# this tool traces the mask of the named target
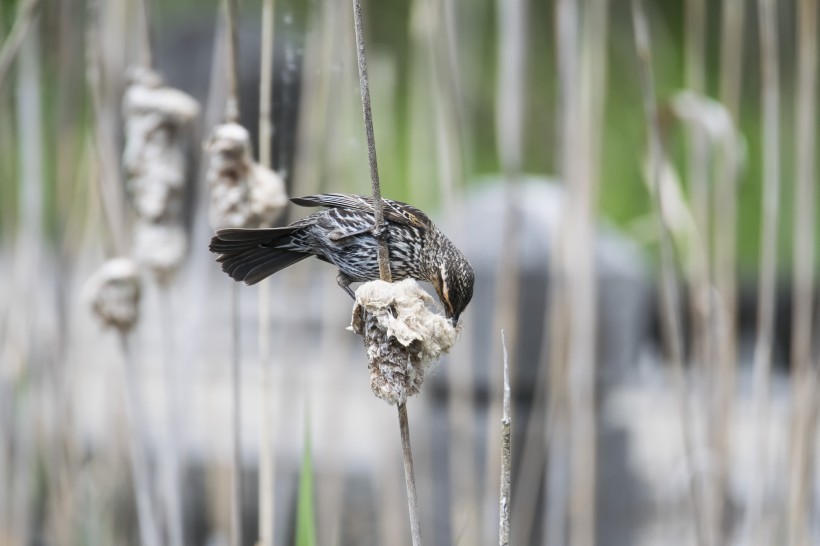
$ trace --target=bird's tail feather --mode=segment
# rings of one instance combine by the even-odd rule
[[[243,281],[249,285],[255,284],[267,277],[309,256],[308,254],[293,251],[282,248],[277,248],[278,244],[286,243],[290,235],[297,229],[289,227],[282,228],[258,229],[246,229],[234,228],[218,230],[211,242],[209,248],[212,252],[220,254],[217,261],[221,262],[223,271],[237,281]]]

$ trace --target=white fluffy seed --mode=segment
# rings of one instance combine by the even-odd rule
[[[107,261],[90,277],[86,285],[86,295],[92,310],[105,326],[116,328],[124,332],[129,330],[136,325],[139,315],[140,281],[136,264],[130,258],[115,258]]]
[[[458,333],[447,318],[429,308],[432,298],[413,279],[405,279],[394,284],[378,280],[363,284],[357,290],[350,329],[363,336],[368,355],[371,375],[371,388],[376,396],[392,404],[404,403],[408,397],[420,392],[426,369],[443,354],[447,353],[456,341]]]
[[[233,123],[227,123],[216,126],[206,148],[210,156],[207,178],[211,192],[209,218],[213,228],[237,227],[254,228],[271,226],[283,211],[287,203],[286,191],[283,180],[273,171],[255,163],[252,157],[250,135],[243,126]]]

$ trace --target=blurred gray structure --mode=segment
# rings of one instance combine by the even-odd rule
[[[566,194],[560,183],[545,177],[529,176],[516,183],[513,191],[519,231],[516,241],[503,241],[502,227],[509,189],[499,177],[488,177],[476,184],[452,216],[442,220],[442,227],[471,260],[476,272],[476,291],[472,307],[466,317],[474,331],[462,342],[472,342],[474,381],[472,388],[450,390],[444,373],[435,376],[434,392],[432,419],[448,420],[447,396],[469,396],[478,405],[476,411],[486,421],[488,400],[501,392],[498,385],[493,384],[491,368],[500,365],[500,355],[493,351],[499,333],[494,318],[496,314],[498,278],[504,245],[516,245],[519,268],[517,307],[518,336],[516,346],[510,349],[516,362],[513,379],[513,491],[520,487],[522,454],[527,433],[537,432],[541,464],[546,462],[544,413],[532,411],[537,397],[543,397],[546,390],[539,369],[546,363],[541,354],[549,349],[549,340],[544,335],[549,303],[551,242],[561,224],[566,205]],[[595,250],[596,274],[598,284],[597,355],[599,398],[604,398],[622,379],[635,371],[650,330],[652,281],[646,258],[637,244],[604,222],[600,222]],[[606,544],[627,545],[635,543],[634,532],[646,507],[635,505],[641,501],[636,485],[639,481],[630,468],[627,458],[625,434],[600,415],[598,446],[599,475],[598,510],[600,534],[607,537]],[[540,493],[531,544],[541,544],[540,523],[543,498]],[[436,427],[441,436],[431,439],[434,445],[446,445],[451,435],[443,423]],[[484,433],[497,434],[495,423],[485,423]],[[478,473],[484,477],[496,469],[484,468]],[[482,437],[475,446],[484,446],[488,438]],[[514,542],[517,534],[522,530],[513,528]],[[436,457],[435,461],[446,461],[447,457]],[[450,482],[439,482],[444,488]]]

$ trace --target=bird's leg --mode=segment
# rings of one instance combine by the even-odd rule
[[[380,241],[386,237],[387,233],[387,227],[384,223],[380,226],[374,225],[368,229],[374,238]]]
[[[352,279],[343,273],[344,272],[339,271],[337,278],[337,283],[351,298],[355,300],[355,295],[354,291],[350,288],[350,284],[354,281]]]

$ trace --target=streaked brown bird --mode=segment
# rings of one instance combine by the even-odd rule
[[[235,280],[251,285],[311,255],[334,265],[339,269],[337,282],[353,298],[350,284],[378,279],[377,240],[373,232],[375,222],[371,197],[333,193],[294,198],[290,200],[299,206],[327,208],[282,228],[254,229],[229,228],[217,231],[210,244],[210,251],[219,254],[217,261],[222,263],[222,269]],[[384,199],[384,217],[391,273],[394,280],[409,278],[429,282],[435,289],[448,317],[455,324],[473,296],[474,272],[468,260],[422,211],[405,203]]]

